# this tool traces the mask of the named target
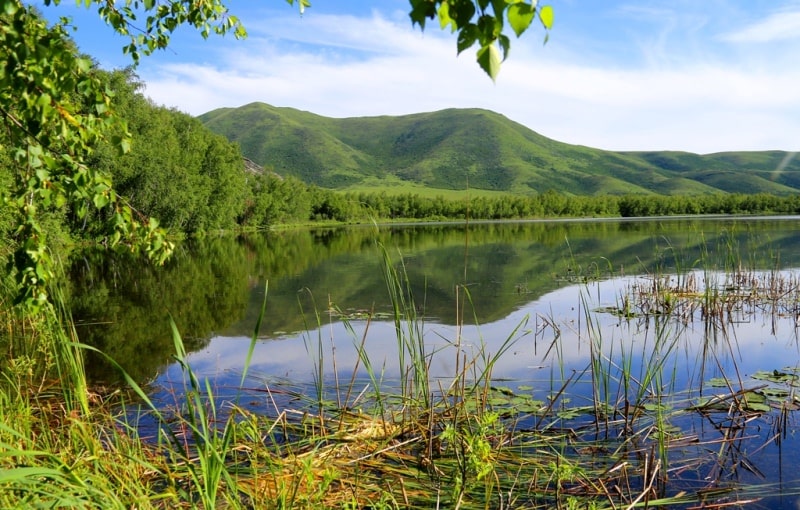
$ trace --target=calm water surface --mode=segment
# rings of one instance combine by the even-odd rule
[[[243,237],[209,238],[183,248],[166,268],[138,267],[123,259],[75,258],[72,267],[72,307],[83,340],[105,350],[139,380],[152,382],[154,396],[170,403],[182,375],[171,363],[172,343],[168,319],[173,316],[191,353],[188,360],[199,375],[211,378],[219,393],[237,394],[255,323],[267,291],[267,306],[245,385],[256,390],[284,385],[311,393],[317,360],[322,360],[326,386],[349,380],[359,357],[354,346],[363,341],[373,365],[382,369],[387,386],[400,380],[395,332],[379,246],[384,246],[395,266],[405,273],[415,301],[426,348],[433,353],[432,373],[444,381],[453,374],[458,352],[471,357],[498,352],[510,338],[514,342],[493,368],[493,376],[518,395],[545,403],[553,398],[571,427],[581,427],[594,418],[573,411],[598,399],[612,407],[658,405],[680,410],[714,397],[756,387],[759,409],[787,408],[786,421],[774,410],[741,427],[726,420],[727,413],[669,412],[669,425],[698,440],[671,452],[670,466],[686,491],[708,486],[717,474],[711,466],[724,467],[728,481],[776,485],[775,498],[760,501],[763,508],[795,508],[800,485],[795,391],[800,367],[798,335],[800,246],[800,218],[735,219],[719,218],[702,220],[586,221],[398,226],[295,231]],[[709,284],[723,292],[753,292],[749,282],[727,280],[733,269],[762,282],[774,282],[774,300],[768,303],[742,300],[719,317],[709,317],[699,304],[676,315],[643,314],[634,299],[660,275],[668,276],[664,285],[677,287],[691,279],[699,293]],[[91,359],[92,377],[114,381],[116,374],[98,359]],[[247,406],[271,413],[263,393],[248,393]],[[659,379],[648,381],[649,367],[661,367]],[[367,384],[363,371],[356,374],[359,384]],[[669,395],[656,403],[651,395]],[[543,425],[531,416],[530,427]],[[600,369],[609,375],[592,378]],[[722,437],[737,440],[720,445]]]

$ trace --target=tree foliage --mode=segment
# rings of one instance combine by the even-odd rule
[[[129,38],[129,42],[122,50],[131,56],[135,64],[142,55],[148,55],[169,45],[170,35],[180,26],[187,25],[197,29],[204,38],[208,38],[210,34],[224,35],[231,32],[238,38],[246,37],[246,31],[237,17],[230,14],[223,2],[218,0],[191,0],[169,1],[145,0],[125,0],[118,2],[103,0],[76,0],[77,5],[83,4],[88,7],[96,3],[99,16],[118,33]],[[58,5],[62,0],[44,0],[45,5]],[[302,4],[308,0],[301,0]]]
[[[0,114],[3,118],[2,149],[11,158],[12,178],[5,199],[14,211],[18,246],[13,256],[13,264],[22,293],[19,299],[34,307],[47,303],[47,282],[53,278],[53,267],[45,233],[40,224],[40,213],[49,208],[71,207],[78,216],[84,216],[89,208],[110,209],[111,244],[124,243],[134,249],[145,249],[155,260],[163,259],[170,249],[155,221],[137,218],[135,212],[121,201],[112,187],[110,178],[86,162],[98,142],[107,140],[123,153],[129,144],[124,122],[110,112],[110,96],[93,69],[90,59],[78,56],[67,36],[64,21],[50,28],[36,13],[17,2],[5,1],[0,16],[0,59],[6,63],[0,78]]]
[[[534,19],[538,18],[545,30],[549,31],[553,25],[553,9],[549,6],[538,6],[536,0],[529,3],[524,0],[410,0],[411,10],[410,15],[412,22],[425,29],[427,19],[438,19],[441,29],[450,28],[451,32],[457,33],[457,50],[459,54],[468,48],[478,45],[477,60],[481,68],[495,81],[502,63],[507,58],[511,45],[507,30],[507,24],[518,38],[530,27]]]
[[[189,234],[208,230],[233,228],[244,207],[247,196],[246,176],[243,170],[243,161],[239,148],[223,137],[212,133],[195,118],[176,110],[155,105],[140,92],[143,87],[131,69],[106,73],[109,88],[113,93],[112,107],[117,115],[125,119],[131,136],[131,151],[121,156],[114,156],[112,147],[106,146],[97,152],[95,165],[113,178],[116,192],[127,198],[133,207],[149,216],[158,218],[164,228]]]
[[[98,145],[109,144],[120,154],[128,152],[131,142],[124,120],[112,111],[112,95],[98,75],[89,58],[79,56],[68,36],[69,21],[65,19],[51,26],[31,8],[16,0],[0,0],[0,58],[5,64],[0,75],[0,114],[3,120],[2,151],[10,156],[11,178],[3,198],[13,211],[15,251],[10,262],[21,290],[19,300],[36,309],[48,302],[47,284],[53,279],[54,268],[46,234],[40,222],[41,211],[51,208],[69,208],[80,219],[92,208],[108,217],[109,227],[108,243],[113,246],[124,245],[135,251],[143,250],[154,260],[163,261],[173,249],[155,219],[142,216],[116,193],[107,174],[89,163]],[[153,0],[128,0],[118,3],[99,0],[83,0],[86,6],[96,5],[100,16],[118,33],[131,37],[124,49],[136,63],[140,57],[167,46],[172,32],[181,24],[197,28],[203,36],[232,32],[239,38],[246,33],[237,18],[229,15],[223,3],[218,0],[157,2]],[[45,0],[45,5],[58,4],[60,0]],[[143,16],[144,28],[136,27]]]
[[[0,229],[4,222],[13,226],[12,239],[16,247],[9,264],[22,291],[19,300],[35,308],[48,304],[47,286],[55,274],[46,231],[42,226],[42,214],[49,210],[66,210],[73,220],[86,226],[88,218],[103,219],[107,244],[146,252],[150,258],[163,262],[173,248],[155,217],[186,231],[229,225],[229,219],[245,212],[232,201],[243,193],[243,183],[225,169],[234,164],[235,156],[222,141],[193,136],[193,120],[159,112],[166,124],[140,125],[133,142],[123,115],[115,110],[114,95],[104,74],[95,69],[89,58],[79,55],[68,37],[71,22],[64,18],[50,27],[36,11],[19,0],[0,0],[0,58],[5,64],[0,75],[0,114],[4,128],[0,136],[0,155],[11,176],[0,183],[7,209],[0,215]],[[76,4],[97,8],[98,15],[116,32],[129,38],[123,50],[136,64],[142,56],[167,47],[172,33],[180,26],[192,26],[204,37],[231,33],[238,38],[246,36],[245,28],[221,0],[76,0]],[[547,31],[552,27],[552,9],[520,0],[410,0],[412,23],[424,28],[427,19],[438,18],[441,26],[458,33],[458,52],[477,44],[479,65],[494,79],[510,47],[506,25],[519,37],[537,16]],[[132,145],[148,138],[163,141],[172,152],[164,160],[152,161],[144,147],[137,155],[128,155]],[[343,217],[353,212],[333,197],[320,199],[315,216]],[[112,173],[99,164],[103,150],[119,154],[130,172],[121,167]],[[116,172],[131,200],[124,199],[112,185],[111,174]],[[267,182],[255,185],[256,198],[261,189],[280,189],[279,183]],[[286,0],[304,11],[310,0]],[[172,203],[152,199],[160,194],[173,198]],[[280,214],[298,214],[286,211],[264,215],[263,221]],[[43,0],[46,6],[60,4],[60,0]],[[188,189],[201,193],[202,197],[189,196]],[[134,123],[136,111],[127,111]],[[195,158],[184,166],[182,159]]]
[[[383,192],[346,193],[305,185],[299,181],[288,180],[297,184],[291,186],[291,202],[298,205],[291,214],[281,213],[263,219],[267,224],[297,221],[313,221],[362,222],[372,220],[513,220],[538,218],[635,217],[723,214],[800,214],[800,196],[777,196],[763,193],[755,194],[719,194],[688,196],[634,195],[571,196],[552,191],[530,196],[516,195],[478,196],[467,198],[430,197],[412,193],[390,194]],[[273,204],[269,210],[280,210]]]

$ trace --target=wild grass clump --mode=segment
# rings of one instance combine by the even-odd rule
[[[77,508],[128,508],[163,497],[153,488],[157,473],[163,472],[159,457],[126,429],[113,409],[122,393],[99,394],[86,388],[80,352],[58,314],[52,308],[37,316],[18,315],[14,308],[5,308],[5,326],[9,332],[9,357],[4,365],[0,382],[0,508],[64,507]]]

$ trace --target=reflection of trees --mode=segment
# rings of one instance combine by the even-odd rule
[[[713,269],[730,263],[732,252],[750,267],[773,267],[777,252],[783,264],[797,264],[790,257],[799,252],[798,222],[665,220],[661,221],[574,221],[495,224],[470,224],[467,237],[464,224],[401,226],[300,230],[200,240],[180,252],[166,268],[156,269],[119,256],[104,260],[90,255],[74,260],[71,273],[74,317],[83,323],[102,323],[78,328],[83,340],[97,346],[122,363],[138,378],[150,376],[173,352],[166,314],[173,315],[190,348],[201,348],[214,332],[250,336],[263,300],[265,284],[269,280],[269,294],[262,332],[268,336],[281,332],[295,332],[316,326],[315,310],[324,322],[329,301],[345,311],[390,311],[377,240],[383,244],[398,265],[402,257],[418,306],[425,305],[425,315],[451,325],[456,317],[455,286],[467,284],[478,321],[484,323],[501,319],[517,308],[562,285],[562,281],[619,273],[624,268],[625,274],[660,271],[688,270],[700,264]],[[109,377],[108,368],[92,359],[94,376]],[[468,309],[464,316],[470,321],[474,314]]]
[[[268,315],[264,323],[264,333],[299,331],[306,327],[298,301],[307,313],[314,307],[308,294],[313,295],[317,310],[324,310],[330,300],[344,310],[363,310],[388,311],[387,294],[375,240],[382,242],[397,263],[402,257],[416,301],[425,303],[425,314],[445,323],[453,323],[456,316],[455,285],[468,284],[476,316],[481,323],[501,319],[516,308],[558,287],[563,276],[573,281],[582,277],[608,276],[609,271],[630,273],[683,270],[702,264],[713,268],[728,263],[733,248],[744,262],[758,264],[758,257],[777,251],[793,254],[800,239],[791,232],[798,227],[796,222],[671,219],[642,221],[572,221],[471,224],[465,249],[465,224],[434,224],[409,227],[355,228],[284,233],[279,237],[247,238],[258,260],[258,287],[251,296],[247,322],[233,327],[229,332],[249,333],[242,328],[253,324],[263,296],[263,280],[269,279]],[[469,311],[464,315],[468,320],[474,315]]]
[[[246,250],[235,242],[225,239],[209,239],[179,251],[165,268],[157,268],[143,261],[120,255],[110,256],[106,253],[84,253],[74,258],[70,270],[71,308],[81,340],[100,349],[118,362],[135,378],[141,380],[153,376],[158,368],[168,362],[174,350],[168,316],[173,317],[189,350],[195,350],[203,347],[214,332],[241,318],[247,301],[247,279]],[[98,380],[115,380],[117,376],[104,360],[89,353],[87,363],[89,375]]]

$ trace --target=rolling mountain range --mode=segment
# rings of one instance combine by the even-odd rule
[[[705,155],[672,151],[634,152],[614,152],[563,143],[547,138],[497,113],[479,109],[454,109],[410,115],[348,118],[329,118],[291,108],[275,107],[262,103],[253,103],[237,108],[223,108],[204,113],[199,118],[208,128],[238,143],[245,157],[281,175],[291,175],[323,187],[342,189],[386,188],[411,184],[445,190],[470,188],[529,194],[551,190],[574,195],[647,194],[681,195],[715,193],[768,193],[782,195],[800,192],[800,159],[785,151],[728,152]]]

